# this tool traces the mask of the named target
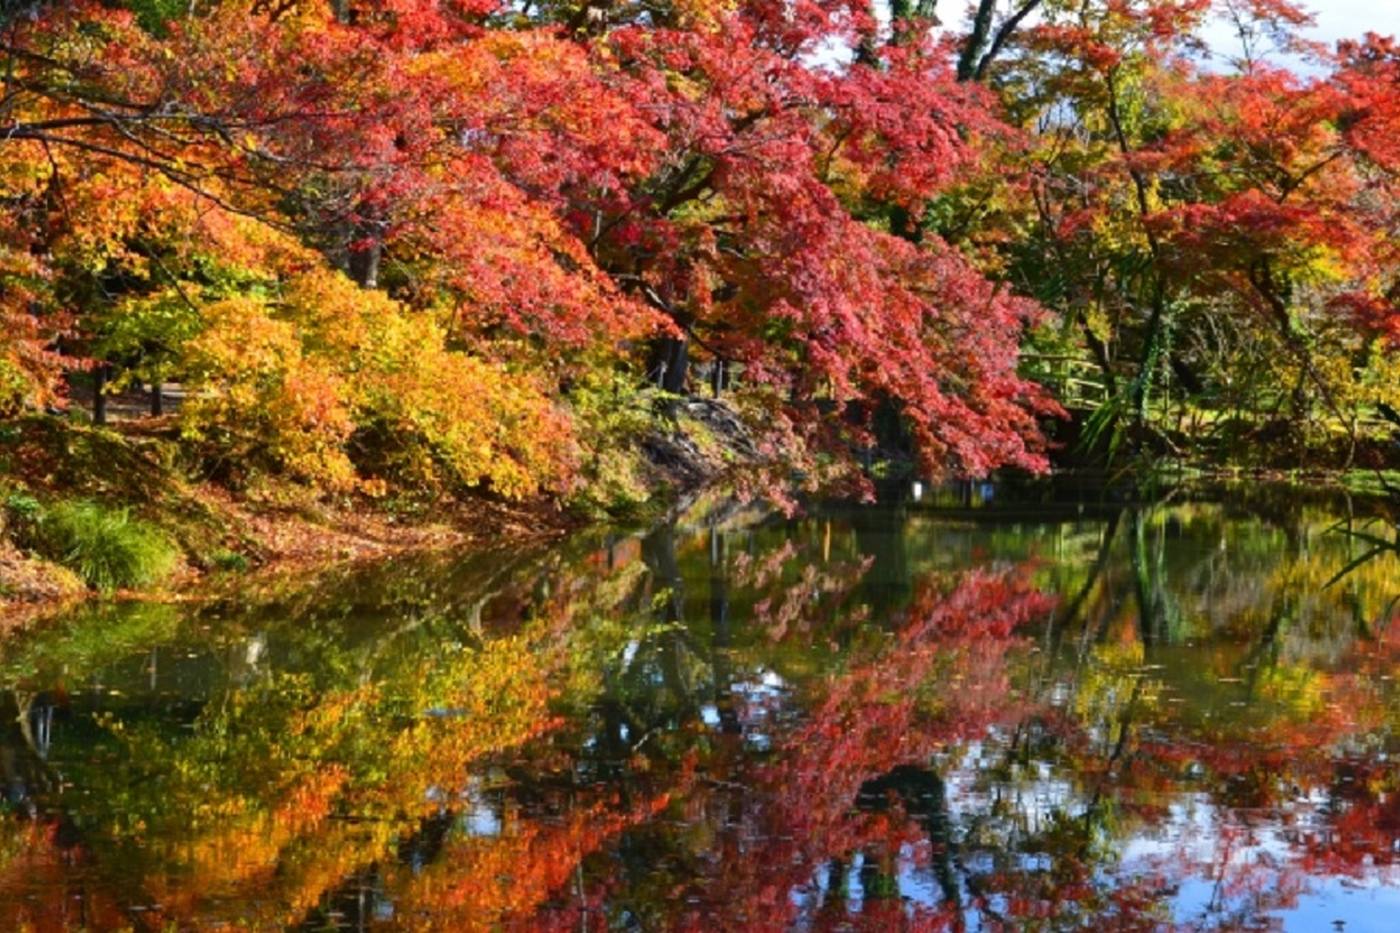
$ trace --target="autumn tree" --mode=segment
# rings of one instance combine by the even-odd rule
[[[1000,92],[1012,121],[1028,132],[1029,149],[994,154],[999,181],[969,185],[936,206],[939,227],[982,249],[988,267],[1060,314],[1058,328],[1040,331],[1034,369],[1078,406],[1099,406],[1087,426],[1090,439],[1129,438],[1158,450],[1198,443],[1200,434],[1226,441],[1260,417],[1281,424],[1293,442],[1345,462],[1356,445],[1358,422],[1391,404],[1395,355],[1374,339],[1385,327],[1378,290],[1392,261],[1386,239],[1369,232],[1385,228],[1394,199],[1390,181],[1367,140],[1386,138],[1373,65],[1366,79],[1343,61],[1358,50],[1346,45],[1340,60],[1296,38],[1307,17],[1286,2],[1192,2],[1040,4],[1033,18],[1017,23],[980,78]],[[1239,56],[1211,58],[1199,37],[1210,18],[1224,16],[1239,34]],[[1068,355],[1090,361],[1103,394],[1082,398],[1058,362]],[[1311,76],[1271,64],[1270,49],[1311,57]],[[1274,454],[1303,456],[1276,442]]]
[[[1001,465],[1044,466],[1035,416],[1053,407],[1016,372],[1016,343],[1038,310],[989,282],[958,252],[933,235],[916,244],[886,229],[873,203],[915,212],[976,162],[975,141],[1003,134],[981,89],[961,83],[930,36],[889,43],[835,67],[818,60],[823,47],[856,48],[877,26],[867,6],[810,2],[788,10],[770,2],[653,10],[539,5],[522,14],[489,5],[227,3],[168,18],[74,2],[9,21],[3,47],[12,75],[1,115],[9,201],[23,221],[7,233],[6,313],[17,322],[4,354],[12,398],[33,404],[57,391],[55,346],[77,366],[117,364],[119,380],[202,379],[227,398],[209,332],[235,300],[272,322],[288,315],[278,295],[322,255],[364,289],[386,291],[405,313],[433,317],[447,357],[464,353],[532,381],[566,413],[601,370],[687,392],[692,357],[741,370],[745,405],[792,457],[848,456],[878,404],[896,405],[930,470],[982,473]],[[293,473],[349,476],[335,460],[368,425],[331,409],[322,467]],[[222,238],[194,248],[190,232],[217,226]]]

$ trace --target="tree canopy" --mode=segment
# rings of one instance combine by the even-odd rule
[[[1213,435],[1280,419],[1297,442],[1323,450],[1343,435],[1355,455],[1359,424],[1397,405],[1396,56],[1394,41],[1371,35],[1329,50],[1302,43],[1303,10],[1284,0],[979,0],[966,10],[832,0],[655,3],[313,2],[129,2],[7,6],[0,37],[5,69],[0,104],[0,411],[60,405],[76,373],[99,371],[107,387],[176,380],[188,390],[178,427],[210,460],[283,473],[320,489],[377,491],[389,484],[567,495],[619,436],[597,413],[634,404],[643,386],[692,392],[697,362],[736,399],[771,453],[816,477],[848,475],[862,451],[889,440],[889,418],[926,473],[981,475],[1004,466],[1044,470],[1064,412],[1084,409],[1088,444],[1180,442],[1185,422]],[[1234,18],[1243,53],[1228,62],[1206,56],[1200,30],[1216,14]],[[1096,395],[1085,402],[1068,365],[1091,366]],[[1302,72],[1273,64],[1265,45],[1308,60]]]

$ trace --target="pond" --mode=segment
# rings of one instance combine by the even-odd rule
[[[1400,562],[1380,556],[1333,580],[1365,547],[1337,526],[1365,527],[1366,507],[1265,489],[1145,498],[1068,488],[967,486],[891,496],[883,506],[817,505],[790,519],[754,506],[721,505],[641,533],[583,533],[555,548],[395,561],[193,605],[94,606],[0,646],[5,804],[0,819],[0,926],[48,929],[788,929],[1222,928],[1391,929],[1400,913],[1400,625],[1394,624]]]

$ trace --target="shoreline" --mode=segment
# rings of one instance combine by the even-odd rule
[[[83,586],[60,593],[0,596],[0,636],[94,602],[193,602],[216,597],[231,590],[267,585],[280,579],[321,574],[339,568],[376,563],[398,557],[458,550],[462,557],[556,542],[583,530],[620,523],[592,519],[543,499],[520,503],[499,502],[480,497],[452,501],[433,511],[433,518],[398,516],[352,503],[335,506],[318,502],[314,516],[304,509],[273,508],[235,501],[225,490],[201,490],[224,500],[220,505],[252,535],[257,562],[243,570],[197,567],[187,561],[172,578],[160,586],[102,592]],[[1344,495],[1378,503],[1387,501],[1380,489],[1358,489],[1346,482],[1348,473],[1312,471],[1290,477],[1275,471],[1216,470],[1161,473],[1154,478],[1171,486],[1253,483],[1267,488],[1307,490],[1306,499]],[[698,482],[659,493],[650,517],[654,522],[679,513],[725,486],[723,474],[714,474]],[[1067,469],[1040,477],[1018,478],[1018,482],[1051,483],[1094,479],[1096,471]],[[29,555],[16,555],[16,549],[0,539],[0,579],[8,559],[53,567],[51,562]],[[1120,479],[1138,483],[1152,478],[1147,475]]]
[[[341,567],[376,563],[404,556],[459,549],[465,554],[550,543],[593,524],[580,516],[552,507],[551,503],[502,504],[481,499],[455,502],[431,520],[404,519],[351,506],[335,508],[323,506],[316,520],[294,510],[256,510],[244,504],[236,509],[256,538],[258,559],[244,570],[197,567],[187,560],[171,578],[158,586],[101,592],[76,582],[72,588],[45,582],[72,574],[49,560],[21,552],[0,540],[0,578],[21,579],[27,574],[36,585],[0,598],[0,637],[95,602],[195,602],[216,596],[222,591],[262,586],[283,578],[317,575]]]
[[[341,565],[454,548],[473,553],[552,541],[594,524],[654,520],[699,498],[743,469],[755,469],[765,461],[732,408],[713,400],[689,399],[670,429],[644,437],[630,454],[637,464],[643,496],[618,513],[543,495],[515,502],[474,491],[428,498],[420,490],[398,489],[390,498],[321,495],[286,482],[237,493],[211,480],[192,480],[181,471],[176,442],[151,437],[148,426],[135,421],[125,431],[69,423],[57,418],[35,417],[15,422],[0,441],[0,635],[96,600],[177,601],[202,598],[213,586],[248,585],[278,576],[317,573]],[[168,536],[181,552],[175,571],[160,584],[104,592],[87,586],[71,569],[19,545],[14,530],[17,498],[36,510],[45,504],[88,500],[139,519]]]

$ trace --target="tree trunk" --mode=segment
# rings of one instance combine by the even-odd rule
[[[93,422],[97,425],[105,425],[107,421],[107,399],[104,391],[108,376],[106,364],[101,364],[94,369]]]
[[[980,0],[973,19],[971,32],[964,42],[956,68],[956,76],[959,81],[968,81],[976,76],[981,55],[989,40],[992,23],[996,8],[996,0]]]
[[[1135,421],[1138,426],[1145,425],[1149,419],[1151,399],[1157,370],[1164,350],[1168,352],[1166,330],[1169,326],[1166,301],[1160,282],[1155,285],[1152,309],[1147,325],[1137,379],[1133,387],[1132,401]]]
[[[1104,388],[1107,397],[1111,398],[1117,395],[1118,390],[1117,381],[1112,368],[1112,360],[1106,343],[1095,334],[1081,314],[1080,319],[1081,330],[1086,343],[1094,357],[1096,363],[1104,380]]]
[[[901,205],[895,205],[891,208],[889,217],[890,231],[893,235],[916,245],[921,243],[923,232],[907,208]]]
[[[723,390],[726,386],[726,365],[723,359],[717,357],[714,361],[711,376],[711,386],[713,397],[718,398]]]
[[[688,340],[684,337],[668,337],[658,340],[654,355],[653,369],[657,372],[657,386],[665,391],[675,394],[684,394],[686,386],[689,362],[688,351]]]
[[[369,289],[377,287],[382,250],[382,245],[377,236],[370,235],[360,241],[361,247],[350,252],[349,261],[349,271],[351,276],[361,287]]]

